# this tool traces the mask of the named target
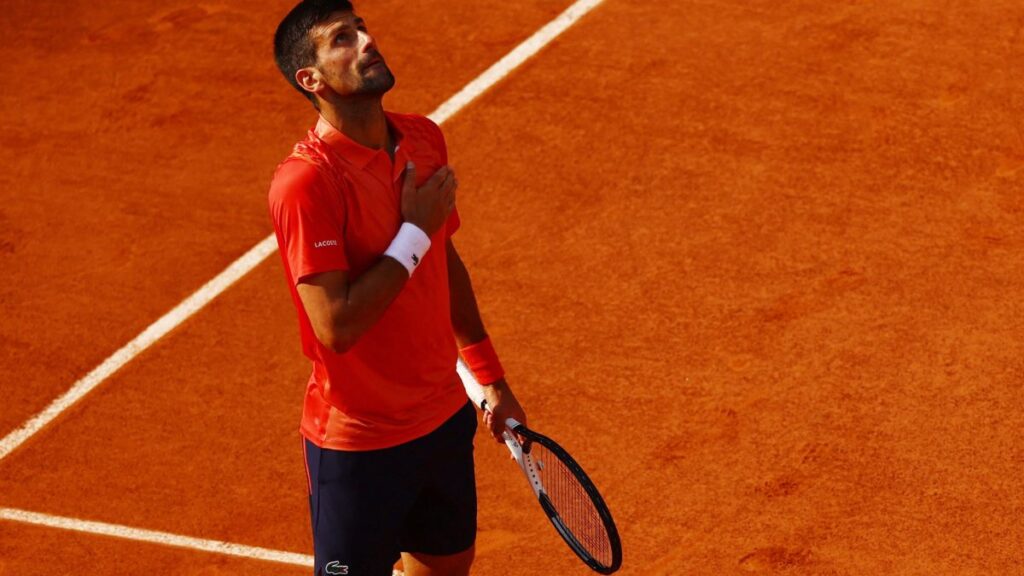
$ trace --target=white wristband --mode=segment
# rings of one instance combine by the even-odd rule
[[[405,267],[411,277],[414,271],[422,261],[431,244],[429,236],[417,226],[405,221],[401,226],[393,241],[383,255],[393,258]]]

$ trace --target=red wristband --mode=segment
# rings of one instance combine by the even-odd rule
[[[470,370],[481,385],[491,385],[504,377],[504,371],[489,337],[485,337],[482,341],[462,348],[459,351]]]

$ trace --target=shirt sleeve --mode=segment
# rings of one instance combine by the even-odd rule
[[[344,205],[338,194],[332,193],[316,166],[303,160],[293,159],[281,165],[274,177],[269,194],[269,206],[280,249],[287,263],[295,284],[314,274],[330,271],[344,271],[350,269],[343,240]]]
[[[448,165],[448,158],[446,142],[442,131],[438,125],[428,118],[426,119],[432,127],[432,131],[434,135],[434,146],[440,154],[442,165]],[[446,237],[450,237],[459,229],[461,222],[457,205],[450,214],[446,222],[445,227]]]

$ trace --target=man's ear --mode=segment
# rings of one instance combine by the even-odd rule
[[[313,67],[305,67],[296,71],[295,78],[299,86],[308,92],[315,94],[323,87],[323,79],[320,71]]]

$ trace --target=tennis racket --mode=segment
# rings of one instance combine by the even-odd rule
[[[503,435],[505,443],[525,475],[544,512],[556,530],[576,555],[593,570],[601,574],[612,574],[620,568],[622,552],[620,539],[610,512],[598,491],[585,472],[569,454],[553,440],[534,431],[509,417]],[[489,412],[482,388],[463,361],[459,359],[457,369],[469,397],[476,406]],[[522,445],[516,437],[524,439]]]

